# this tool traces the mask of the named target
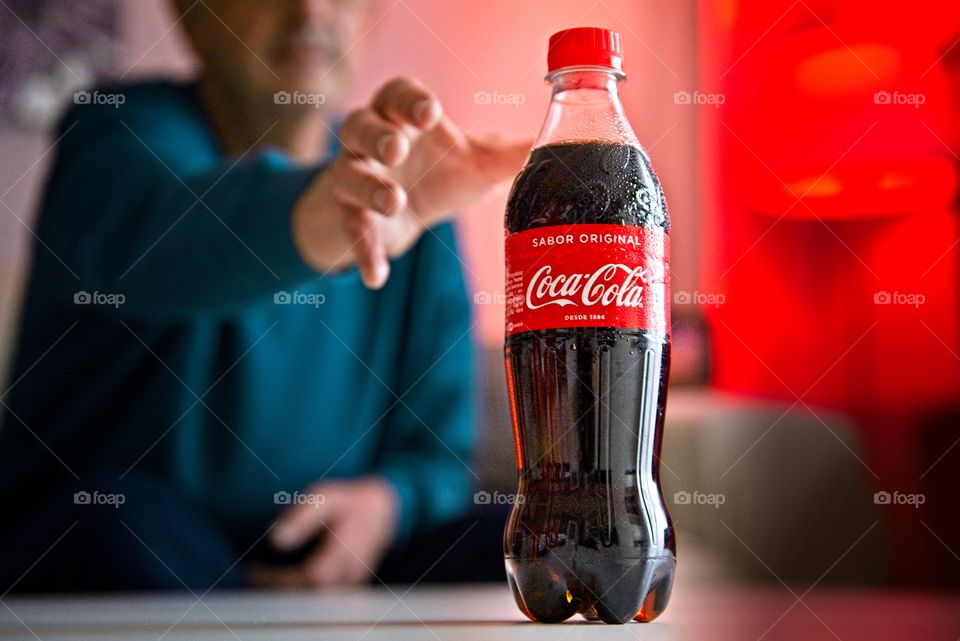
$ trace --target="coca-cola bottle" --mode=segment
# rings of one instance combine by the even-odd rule
[[[514,182],[506,213],[506,320],[505,359],[518,466],[519,490],[506,530],[504,546],[509,583],[521,611],[534,621],[559,622],[577,613],[610,623],[652,620],[664,610],[670,595],[675,567],[675,540],[659,483],[659,459],[670,357],[668,260],[669,219],[660,183],[623,112],[618,87],[624,79],[619,33],[600,28],[579,28],[559,32],[550,39],[547,78],[554,89],[546,120],[527,163]]]

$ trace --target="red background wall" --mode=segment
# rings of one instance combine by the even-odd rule
[[[931,10],[908,11],[899,3],[858,1],[771,3],[758,0],[717,0],[701,4],[701,66],[704,91],[724,94],[726,103],[703,121],[701,148],[704,155],[709,226],[703,284],[726,296],[726,304],[708,310],[714,341],[714,385],[737,392],[797,402],[800,411],[823,406],[843,410],[860,420],[867,454],[864,469],[878,488],[908,492],[927,489],[928,470],[957,466],[940,459],[960,436],[960,428],[945,416],[960,400],[960,258],[957,207],[957,97],[960,75],[948,52],[960,35],[960,7],[936,2]],[[936,565],[922,559],[952,558],[923,530],[923,519],[893,513],[890,526],[910,554],[901,559],[900,577],[906,580],[935,580]],[[925,518],[944,520],[933,504],[955,504],[939,485],[942,502],[928,496]]]

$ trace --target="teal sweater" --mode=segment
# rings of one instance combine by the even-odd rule
[[[318,169],[297,167],[280,151],[257,151],[240,160],[224,156],[201,110],[194,87],[157,82],[128,88],[124,105],[85,105],[72,109],[64,119],[40,217],[22,323],[0,433],[0,495],[6,500],[61,482],[106,475],[147,474],[168,482],[180,495],[238,536],[257,535],[284,507],[274,493],[300,491],[317,481],[378,473],[393,482],[401,501],[399,539],[457,515],[465,504],[473,477],[468,467],[472,433],[470,313],[452,228],[445,224],[428,231],[411,251],[393,262],[390,280],[382,291],[365,290],[355,269],[323,276],[305,264],[296,251],[288,224],[292,206]]]

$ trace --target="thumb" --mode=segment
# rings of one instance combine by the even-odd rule
[[[282,550],[294,550],[302,546],[326,527],[326,523],[331,517],[333,511],[332,502],[328,502],[328,497],[323,490],[323,485],[299,495],[300,501],[286,509],[280,516],[270,534],[270,539],[273,545]]]
[[[498,182],[502,180],[511,179],[520,171],[529,156],[534,141],[530,139],[509,141],[495,135],[484,139],[472,141],[472,148],[480,167],[493,180]]]

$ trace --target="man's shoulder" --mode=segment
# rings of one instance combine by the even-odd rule
[[[133,122],[161,124],[169,122],[180,125],[200,122],[202,118],[195,99],[192,85],[160,79],[153,79],[130,83],[103,84],[92,89],[79,91],[73,96],[73,103],[61,120],[60,131],[64,132],[79,124],[91,127],[118,126],[125,122],[132,126]]]
[[[167,165],[176,166],[181,160],[193,167],[219,157],[216,141],[199,105],[193,86],[164,80],[151,80],[128,84],[103,85],[74,96],[74,103],[61,120],[56,136],[62,162],[72,162],[89,158],[89,152],[108,148],[133,159],[136,155],[160,157]]]

